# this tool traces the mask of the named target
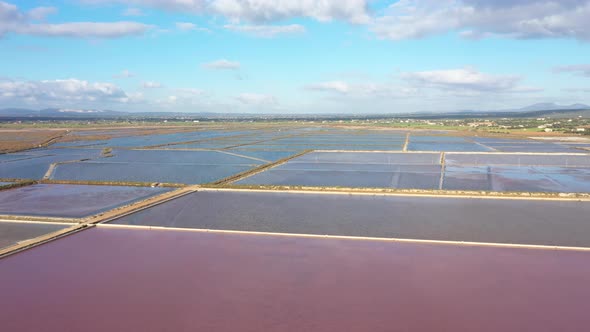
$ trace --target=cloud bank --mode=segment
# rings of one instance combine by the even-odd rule
[[[26,12],[21,11],[17,6],[9,3],[0,1],[0,38],[12,33],[37,36],[54,37],[89,38],[117,38],[127,36],[134,36],[141,35],[148,31],[152,26],[140,23],[127,21],[111,22],[78,22],[58,23],[56,24],[43,22],[47,15],[54,14],[57,10],[52,7],[38,7]]]
[[[430,0],[401,0],[389,6],[384,15],[375,18],[370,28],[379,38],[397,40],[413,38],[421,38],[453,31],[459,31],[464,38],[506,37],[520,39],[563,38],[572,38],[586,41],[590,41],[590,0],[499,0],[450,0],[446,1]]]
[[[340,20],[358,24],[367,23],[370,19],[367,0],[238,0],[78,0],[83,3],[100,4],[118,3],[128,5],[139,5],[177,12],[189,12],[195,14],[206,14],[223,16],[234,22],[243,21],[259,23],[272,22],[299,17],[312,19],[324,22],[336,20]]]
[[[133,101],[133,95],[127,93],[122,89],[111,83],[91,82],[71,78],[73,79],[42,80],[40,81],[29,81],[7,80],[0,81],[0,100],[9,101],[24,101],[31,104],[47,105],[63,104],[67,105],[79,103],[96,103],[100,104],[107,103],[127,103]]]
[[[590,0],[413,0],[404,0],[394,1],[384,10],[375,13],[370,10],[371,0],[322,0],[318,1],[306,0],[77,0],[83,3],[103,4],[108,3],[117,3],[132,6],[145,6],[170,11],[223,17],[231,23],[226,27],[232,30],[240,30],[265,37],[287,32],[285,26],[273,28],[268,24],[298,18],[305,18],[322,22],[339,21],[365,25],[379,38],[391,40],[414,39],[457,31],[462,37],[473,39],[496,37],[523,39],[564,38],[590,41]]]
[[[203,67],[207,69],[218,70],[239,70],[241,66],[239,62],[226,60],[227,59],[220,59],[211,62],[202,64],[202,68]]]
[[[272,38],[281,35],[298,34],[305,33],[306,31],[305,27],[301,25],[297,24],[285,25],[234,25],[230,24],[224,26],[225,29],[250,35],[257,36],[255,37]]]

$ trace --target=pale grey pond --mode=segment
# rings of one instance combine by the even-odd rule
[[[117,224],[225,230],[353,236],[504,243],[570,246],[590,246],[590,224],[587,217],[590,213],[590,202],[433,197],[385,196],[333,194],[306,194],[275,192],[203,191],[190,194],[139,212],[121,218],[112,222]]]

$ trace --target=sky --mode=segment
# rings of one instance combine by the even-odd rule
[[[0,108],[21,108],[104,109],[135,112],[289,113],[348,113],[361,114],[513,109],[536,103],[551,102],[561,104],[590,103],[590,0],[297,0],[36,0],[0,1]]]

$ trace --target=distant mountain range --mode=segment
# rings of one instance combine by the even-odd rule
[[[493,110],[483,111],[467,110],[452,112],[429,112],[398,114],[279,114],[218,113],[204,112],[199,113],[169,112],[126,112],[107,110],[64,109],[50,108],[39,110],[12,108],[0,109],[0,118],[7,120],[29,119],[33,120],[48,119],[113,119],[117,118],[126,119],[148,118],[157,119],[298,119],[302,118],[307,119],[313,118],[324,119],[367,118],[392,118],[390,117],[431,119],[440,118],[484,118],[507,117],[537,117],[541,116],[568,117],[581,115],[585,117],[590,117],[590,106],[582,104],[560,105],[553,103],[540,103],[517,109]]]
[[[208,117],[223,116],[222,114],[214,113],[194,113],[172,112],[127,112],[107,110],[64,109],[50,108],[37,110],[14,108],[6,108],[4,109],[0,109],[0,117],[36,118],[82,118],[86,119],[91,118],[126,118],[149,117],[159,118],[164,117]]]
[[[37,110],[14,108],[8,108],[4,109],[0,109],[0,116],[9,117],[120,117],[128,116],[131,113],[106,110],[89,110],[67,109],[47,109]]]
[[[584,104],[560,105],[553,103],[538,103],[526,107],[514,110],[512,111],[522,112],[539,111],[562,110],[590,110],[590,106]]]

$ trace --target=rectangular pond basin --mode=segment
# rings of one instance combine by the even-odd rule
[[[359,187],[376,188],[468,190],[486,191],[583,193],[590,192],[590,155],[563,154],[559,155],[537,154],[459,153],[445,153],[445,165],[443,173],[441,165],[442,155],[438,153],[366,153],[344,152],[312,152],[265,171],[237,181],[236,185],[263,185],[329,187]]]
[[[274,151],[268,150],[259,150],[237,149],[231,149],[226,152],[234,153],[243,156],[247,156],[253,158],[259,159],[266,162],[274,162],[285,158],[290,157],[299,153],[303,151],[284,151],[278,150]]]
[[[479,144],[468,142],[448,142],[444,141],[440,142],[414,142],[410,141],[408,145],[408,151],[443,151],[463,152],[461,151],[470,152],[479,152],[492,151],[492,149],[486,146]]]
[[[0,221],[0,249],[8,247],[19,243],[20,242],[32,239],[70,227],[70,225],[53,223],[11,222]]]
[[[445,169],[443,189],[454,190],[475,190],[525,192],[544,192],[583,193],[590,192],[590,155],[569,155],[565,154],[555,155],[537,154],[533,155],[505,154],[454,154],[450,153],[445,156],[446,165]]]
[[[293,332],[370,331],[374,332],[413,331],[498,332],[545,331],[578,332],[590,323],[586,305],[589,297],[590,254],[586,252],[523,249],[378,241],[203,233],[180,231],[115,229],[99,226],[0,260],[0,284],[6,285],[0,298],[0,320],[5,331],[64,331],[64,321],[71,331],[190,331],[245,332],[276,331]]]
[[[41,149],[37,150],[33,150],[24,157],[21,155],[17,158],[0,162],[0,178],[29,179],[41,179],[49,169],[51,164],[61,162],[97,158],[100,156],[100,150],[82,149]]]
[[[245,145],[244,148],[273,150],[339,150],[362,151],[401,151],[403,148],[403,144],[375,145],[357,145],[335,144],[279,144],[278,142],[275,144],[261,143],[259,144]]]
[[[590,167],[590,155],[568,154],[499,154],[495,153],[485,154],[481,153],[465,154],[446,153],[445,160],[446,165],[477,166],[518,166],[563,167],[576,167],[585,168]]]
[[[260,162],[247,156],[239,156],[235,154],[231,154],[214,151],[187,151],[165,150],[130,150],[114,149],[111,157],[93,161],[95,162],[116,163],[135,163],[139,164],[146,163],[177,164],[219,165],[229,165],[260,164]]]
[[[236,182],[240,185],[273,185],[296,186],[362,187],[369,187],[435,189],[439,188],[441,173],[440,154],[436,153],[415,154],[411,153],[362,153],[344,152],[340,153],[328,152],[313,152],[291,160],[286,163]]]
[[[270,192],[222,191],[200,191],[115,220],[114,224],[266,232],[396,238],[454,241],[505,243],[590,247],[590,224],[587,220],[590,210],[590,202],[460,198],[362,195]]]
[[[24,160],[38,158],[43,156],[41,155],[26,154],[18,153],[10,153],[8,154],[0,154],[0,163],[4,163],[14,161]]]
[[[492,147],[494,150],[504,152],[530,152],[534,153],[536,152],[543,153],[541,152],[550,153],[571,153],[582,152],[572,147],[546,142],[523,142],[521,143],[515,143],[511,144],[501,143],[486,143],[486,145]]]
[[[63,185],[59,184],[38,184],[0,191],[0,215],[16,215],[73,218],[80,218],[106,211],[154,196],[172,190],[167,188],[132,187],[118,186]]]
[[[195,184],[212,182],[254,168],[267,162],[258,158],[242,155],[212,151],[145,150],[113,150],[113,157],[83,162],[63,164],[57,166],[50,179],[65,180],[91,181],[140,182],[150,183],[154,182],[167,183]]]
[[[83,163],[74,163],[59,165],[55,170],[51,179],[61,180],[117,182],[154,183],[189,184],[199,184],[212,182],[249,170],[259,165],[254,163],[242,165],[210,165],[188,164],[152,163],[104,163],[85,162]]]
[[[569,193],[590,193],[590,168],[554,167],[522,166],[470,166],[466,167],[456,166],[447,166],[445,171],[443,188],[450,190],[475,190],[517,192],[546,192]]]

